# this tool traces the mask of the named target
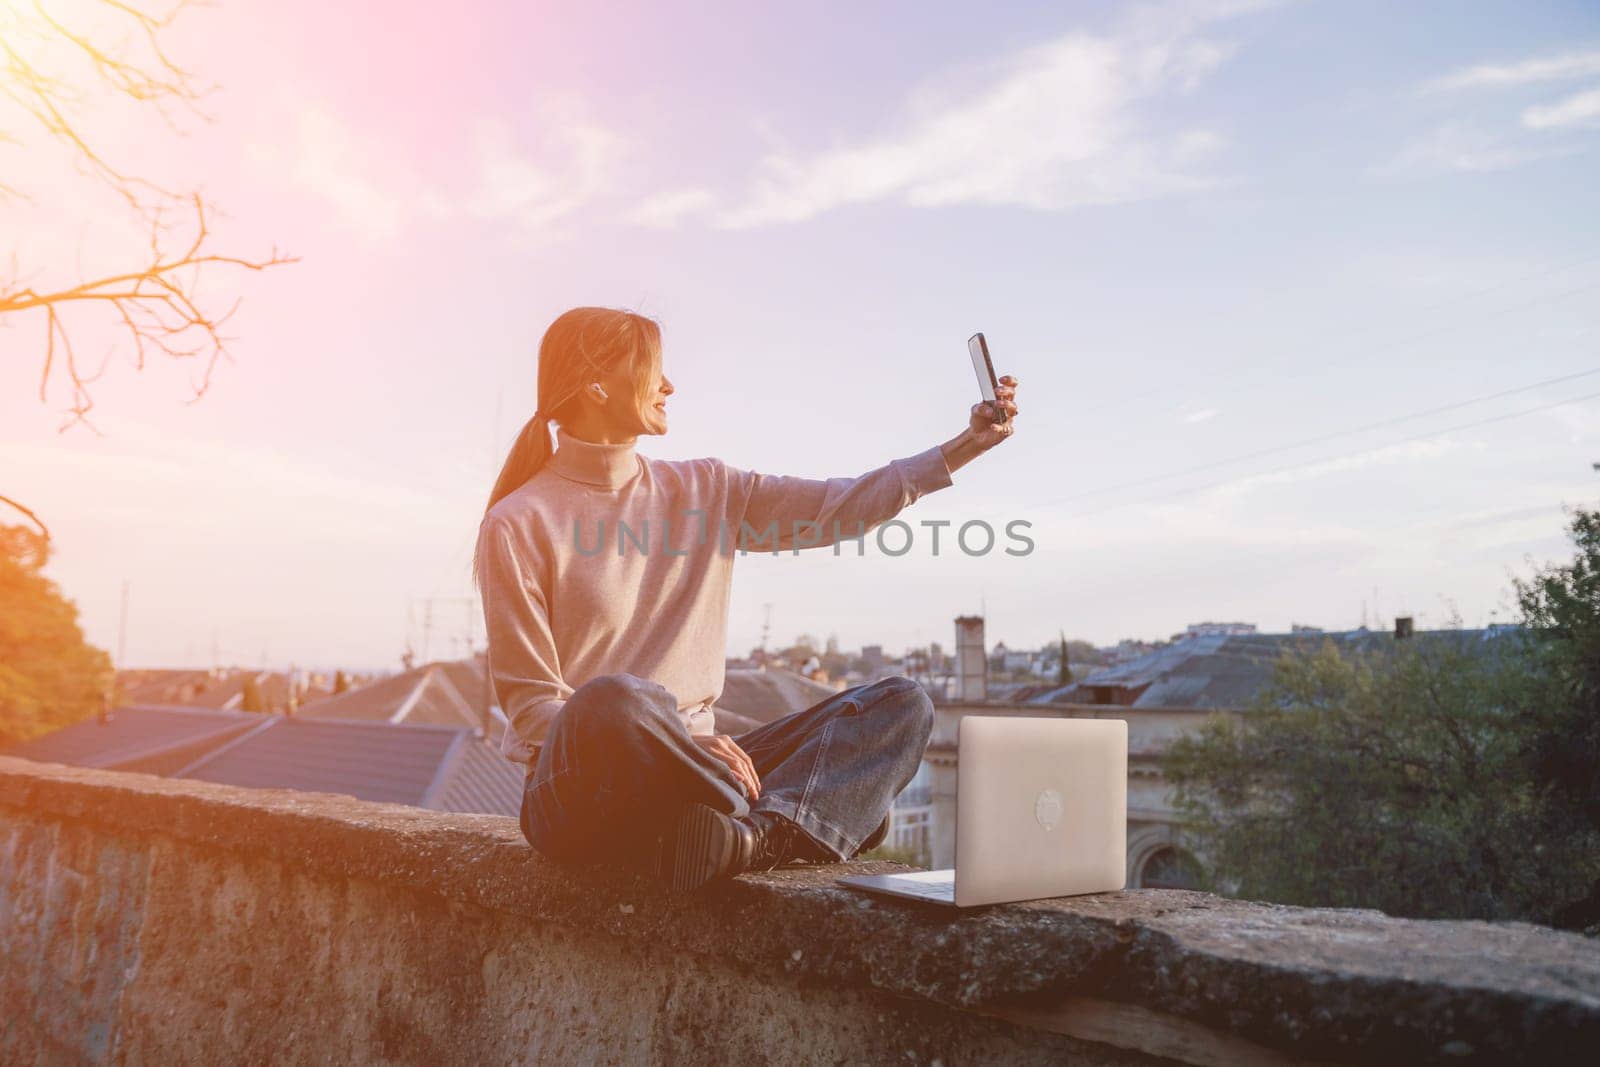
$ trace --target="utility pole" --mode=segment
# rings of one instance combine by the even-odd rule
[[[423,610],[422,660],[424,664],[430,662],[434,604],[446,604],[464,607],[463,628],[453,640],[462,642],[469,658],[474,652],[474,619],[478,601],[472,597],[428,597],[420,598]],[[417,601],[413,600],[408,607],[408,618],[414,624]]]
[[[121,593],[121,597],[117,660],[114,668],[117,672],[126,669],[125,647],[127,623],[130,593],[130,583],[127,579],[123,581]]]
[[[765,614],[761,634],[761,643],[760,647],[762,655],[763,665],[765,665],[770,628],[771,614],[773,604],[769,602],[764,604]]]

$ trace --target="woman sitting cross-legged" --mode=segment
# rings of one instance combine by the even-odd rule
[[[917,771],[931,730],[932,702],[919,685],[901,676],[848,688],[796,713],[733,735],[716,732],[713,707],[723,687],[728,605],[735,551],[777,551],[856,541],[929,492],[951,485],[951,472],[1010,435],[1014,423],[985,402],[972,406],[964,429],[951,440],[856,476],[819,480],[756,473],[710,458],[666,462],[636,453],[637,436],[667,432],[666,400],[675,390],[662,371],[660,331],[654,320],[625,311],[583,306],[560,315],[544,334],[538,360],[538,408],[511,450],[480,526],[474,566],[485,611],[493,688],[509,722],[501,750],[528,768],[521,818],[523,833],[538,851],[562,863],[625,865],[681,890],[791,861],[841,861],[883,840],[893,799]],[[1014,416],[1015,378],[1005,376],[996,401]]]

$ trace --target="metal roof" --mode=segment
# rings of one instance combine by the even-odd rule
[[[516,816],[520,807],[524,768],[508,760],[469,727],[304,718],[187,707],[137,706],[116,709],[105,723],[91,718],[5,750],[7,755],[92,768],[132,770],[239,786],[340,793],[366,800],[407,804],[440,810]]]
[[[770,666],[765,669],[732,668],[725,671],[723,690],[714,705],[761,725],[794,712],[807,709],[837,692],[834,688],[789,670]]]
[[[485,741],[468,735],[457,747],[443,774],[437,791],[424,806],[441,811],[495,814],[518,817],[525,778],[525,767],[510,761]]]
[[[481,680],[482,668],[467,660],[458,664],[442,663],[430,664],[306,704],[298,712],[304,718],[403,722],[455,726],[476,726],[480,724],[479,703],[481,692],[472,685],[474,674]],[[461,691],[464,683],[469,692]]]
[[[383,723],[318,720],[273,716],[260,729],[251,731],[177,772],[175,776],[238,786],[343,793],[365,800],[421,806],[453,744],[464,731],[441,727]]]
[[[258,714],[177,706],[138,706],[118,707],[104,722],[93,717],[11,747],[5,754],[41,761],[96,768],[121,768],[174,748],[214,742],[219,745],[263,720]]]

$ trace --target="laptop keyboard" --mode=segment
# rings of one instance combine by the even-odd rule
[[[914,875],[894,876],[892,882],[896,890],[930,899],[947,901],[953,899],[954,883],[954,872],[938,872],[935,877],[919,877]]]

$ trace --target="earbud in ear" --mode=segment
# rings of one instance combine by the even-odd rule
[[[592,383],[590,388],[597,392],[602,399],[608,399],[608,394],[601,384],[597,383]]]

